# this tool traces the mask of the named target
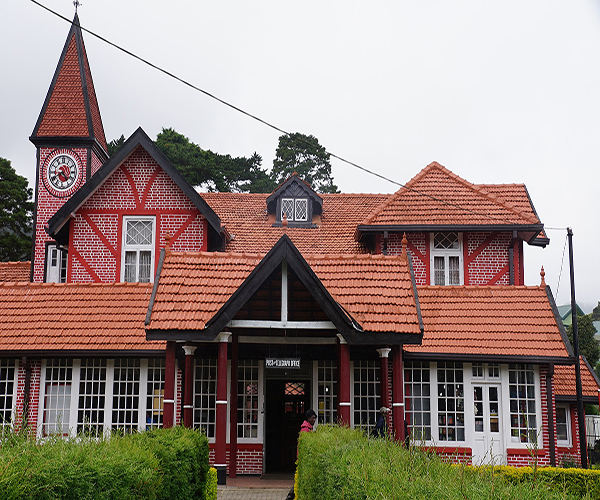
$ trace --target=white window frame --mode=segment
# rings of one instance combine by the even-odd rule
[[[248,443],[262,443],[264,434],[264,388],[266,382],[264,376],[264,361],[260,360],[257,360],[256,365],[258,371],[256,383],[258,392],[257,395],[257,422],[250,424],[256,427],[257,433],[255,437],[237,437],[237,442],[241,444]],[[228,391],[228,409],[227,413],[228,419],[227,425],[228,433],[230,430],[230,413],[229,409],[231,404],[231,398],[235,396]],[[229,361],[228,368],[228,387],[231,387],[231,365]],[[242,363],[248,362],[250,363],[254,360],[238,360],[238,370]],[[245,423],[238,420],[236,428],[244,424]],[[241,409],[238,404],[238,414]],[[238,385],[240,380],[238,371]],[[239,397],[236,393],[235,398]]]
[[[121,241],[122,241],[120,278],[123,283],[125,280],[126,253],[134,251],[137,253],[136,278],[133,282],[139,282],[139,256],[141,251],[151,251],[150,273],[150,277],[149,281],[151,284],[154,280],[156,236],[156,216],[142,216],[126,215],[128,216],[123,216]],[[127,231],[127,223],[131,221],[152,221],[152,240],[150,244],[146,245],[131,245],[126,243]]]
[[[4,405],[0,407],[0,413],[5,414],[10,412],[9,420],[4,420],[4,417],[0,418],[0,431],[4,428],[12,428],[14,424],[17,396],[18,377],[19,367],[19,360],[12,358],[2,358],[0,361],[0,370],[6,370],[7,375],[9,370],[13,370],[13,375],[12,379],[0,380],[0,382],[6,390],[0,394],[4,399]],[[9,384],[12,384],[12,392],[9,388]]]
[[[423,372],[428,371],[429,381],[423,381],[422,376],[420,381],[410,380],[406,380],[406,364],[404,369],[403,382],[405,409],[406,414],[409,415],[409,431],[412,438],[419,442],[431,442],[434,430],[434,419],[437,421],[437,412],[434,416],[432,405],[432,400],[437,398],[432,398],[432,393],[435,397],[435,391],[432,386],[432,380],[433,372],[429,361],[414,360],[408,363],[418,363],[422,366],[408,368],[411,370],[417,370]],[[416,397],[420,400],[420,409],[415,409],[414,403]],[[423,437],[423,429],[428,429],[430,435],[429,439]],[[421,423],[415,424],[415,413],[419,413]],[[418,384],[420,394],[414,394],[414,387]],[[424,408],[424,401],[429,401],[429,408]],[[429,423],[424,421],[426,415],[429,415]],[[427,388],[428,394],[423,394],[425,388]],[[410,386],[410,391],[405,390],[407,386]],[[437,423],[435,423],[435,429],[437,432]],[[418,433],[412,429],[419,429]]]
[[[284,202],[291,202],[293,206],[293,214],[285,213],[288,221],[303,222],[308,222],[309,208],[309,203],[308,198],[302,197],[287,197],[281,199],[280,218],[283,221],[284,210],[283,206]],[[306,217],[300,219],[297,215],[299,203],[305,203],[306,205],[305,209]]]
[[[218,364],[216,358],[194,358],[194,384],[192,397],[193,413],[193,424],[194,428],[202,429],[208,438],[209,443],[214,443],[216,434],[216,413]],[[211,383],[207,379],[197,378],[197,372],[198,368],[206,366],[209,370],[214,369],[214,392],[207,392],[203,390],[202,385],[205,382]],[[213,412],[214,419],[204,420],[198,418],[198,411],[201,416],[203,411]],[[196,405],[196,397],[209,397],[207,406],[200,405]],[[211,437],[206,426],[213,425],[214,432]],[[212,397],[215,404],[211,404],[210,397]],[[200,390],[197,392],[198,384],[200,384]],[[228,378],[228,387],[230,387],[229,376]]]
[[[458,286],[464,284],[464,273],[463,250],[463,233],[454,231],[441,231],[430,233],[430,284],[435,286],[435,257],[444,257],[444,264],[445,278],[444,285],[437,285],[440,286]],[[442,233],[457,233],[459,249],[436,249],[434,243],[435,239],[435,235]],[[449,285],[449,257],[458,257],[459,261],[459,283],[456,285]]]
[[[312,393],[312,402],[311,407],[314,408],[317,414],[317,422],[320,424],[335,424],[337,421],[337,404],[338,400],[337,387],[337,362],[334,360],[321,360],[313,362]],[[319,376],[322,370],[324,377]],[[323,389],[323,394],[319,393],[321,388]]]
[[[67,281],[68,253],[55,244],[49,244],[46,248],[46,266],[45,281],[48,283],[63,283]],[[53,265],[53,261],[57,262]]]
[[[467,399],[467,394],[465,385],[466,373],[465,367],[466,363],[454,361],[439,361],[434,363],[433,370],[436,377],[432,380],[435,384],[435,403],[431,401],[432,415],[431,421],[432,433],[432,439],[441,445],[448,443],[454,444],[461,443],[465,443],[467,439],[467,408],[468,404]],[[460,383],[455,380],[451,381],[445,380],[441,384],[438,380],[438,372],[450,370],[455,373],[459,370],[456,366],[439,368],[440,363],[456,365],[457,363],[462,365],[462,380]],[[440,439],[440,428],[454,429],[456,433],[462,428],[463,439]],[[450,396],[446,393],[443,397],[440,391],[440,384],[456,386],[462,385],[462,394],[458,395],[455,391],[454,396]],[[461,399],[463,404],[462,410],[455,406],[454,410],[445,409],[440,411],[439,406],[439,399],[443,399],[447,402],[453,401],[457,404]],[[440,417],[440,413],[447,414],[454,414],[454,424],[441,425],[439,421]],[[456,422],[456,414],[463,414],[462,426]],[[434,427],[437,433],[433,433]]]
[[[364,430],[373,428],[377,421],[379,414],[379,409],[381,406],[381,394],[376,393],[381,390],[380,377],[380,365],[378,360],[358,360],[351,363],[351,426],[363,429]],[[355,375],[357,369],[362,370],[374,370],[374,377],[373,381],[365,381],[365,383],[375,386],[375,395],[355,395],[355,389],[357,381]],[[376,403],[373,409],[361,410],[361,413],[366,412],[369,417],[367,422],[363,424],[355,421],[355,414],[357,410],[355,403],[356,398],[361,398],[367,400],[374,398]],[[371,364],[374,366],[358,367],[358,365]],[[364,383],[362,381],[358,383]]]
[[[79,407],[81,358],[74,358],[72,362],[72,374],[70,382],[70,390],[69,415],[68,422],[60,422],[67,427],[65,434],[75,438],[77,434]],[[115,429],[119,428],[118,424],[113,425],[112,418],[113,418],[114,372],[115,358],[107,358],[106,367],[104,417],[104,421],[102,433],[105,438],[109,437]],[[120,358],[124,359],[140,359],[140,368],[138,403],[138,422],[135,430],[141,432],[147,429],[146,421],[147,389],[148,358]],[[37,437],[41,439],[46,437],[45,432],[46,424],[44,420],[46,408],[46,370],[49,360],[58,358],[42,359],[38,415]]]
[[[557,444],[558,447],[572,448],[572,440],[571,417],[571,409],[569,404],[556,404],[556,422],[557,430],[556,434]],[[564,410],[566,419],[565,426],[566,424],[566,440],[562,440],[558,438],[558,413],[559,409]]]

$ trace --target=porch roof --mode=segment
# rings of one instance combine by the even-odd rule
[[[152,288],[151,284],[114,283],[110,284],[73,284],[1,283],[0,288],[0,351],[39,354],[51,354],[56,351],[65,352],[88,351],[121,354],[125,351],[153,352],[165,349],[165,342],[150,342],[145,339],[144,319]]]
[[[573,354],[550,291],[547,287],[505,286],[427,286],[417,287],[424,325],[423,343],[417,346],[406,345],[405,350],[414,357],[445,358],[449,356],[473,359],[475,357],[516,362],[550,362],[568,364],[574,361]]]
[[[554,389],[557,400],[568,401],[576,401],[576,396],[575,365],[570,365],[564,366],[556,365],[554,375]],[[594,404],[598,404],[598,392],[600,389],[600,381],[589,364],[584,356],[580,356],[580,369],[582,385],[582,392],[585,400]]]

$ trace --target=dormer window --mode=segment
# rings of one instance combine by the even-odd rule
[[[303,222],[308,221],[308,198],[282,198],[281,203],[281,213],[280,215],[282,221],[285,213],[286,218],[287,216],[288,221]]]
[[[463,281],[462,248],[462,234],[457,232],[438,232],[433,234],[431,250],[431,273],[433,285],[461,285]]]

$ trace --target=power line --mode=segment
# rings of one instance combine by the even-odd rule
[[[93,36],[156,70],[197,91],[246,116],[259,122],[266,126],[283,134],[290,136],[291,134],[285,130],[220,98],[213,94],[164,69],[94,32],[72,21],[55,11],[35,0],[30,0],[35,4],[39,6],[63,20],[77,27]],[[428,198],[434,201],[463,211],[470,214],[509,224],[514,224],[513,221],[493,216],[489,214],[476,212],[460,205],[437,198],[427,193],[422,192],[392,179],[328,151],[327,152],[330,156],[357,169],[415,193]],[[308,144],[305,140],[301,142]]]

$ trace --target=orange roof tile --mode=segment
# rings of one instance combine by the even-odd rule
[[[556,396],[576,397],[575,365],[556,365],[554,375],[554,388]],[[583,397],[594,398],[595,403],[598,399],[598,393],[600,386],[595,375],[591,372],[591,368],[584,358],[580,356],[580,368]]]
[[[0,262],[0,282],[30,282],[31,262]]]
[[[565,345],[545,289],[540,287],[508,286],[418,286],[418,294],[424,326],[423,343],[419,346],[404,346],[409,353],[481,355],[486,356],[515,356],[569,358],[569,353]]]
[[[124,283],[102,284],[70,284],[4,283],[0,286],[0,350],[21,351],[115,351],[151,351],[165,349],[165,342],[148,342],[145,337],[144,322],[152,288],[152,284],[132,284]]]
[[[415,176],[411,180],[361,222],[361,225],[522,225],[540,224],[524,185],[475,185],[463,179],[434,161]]]
[[[420,334],[420,329],[408,264],[405,258],[379,255],[303,255],[306,261],[332,297],[365,331]],[[262,255],[226,253],[172,253],[166,256],[161,272],[149,328],[156,330],[202,330],[246,279],[262,259]]]
[[[275,227],[268,220],[266,199],[270,194],[226,193],[201,193],[201,195],[216,213],[232,238],[227,244],[226,252],[252,252],[266,254],[280,238],[283,234],[287,234],[301,253],[313,254],[318,253],[354,254],[363,253],[367,250],[354,238],[356,228],[364,216],[387,199],[390,195],[380,194],[319,194],[323,199],[323,211],[320,225],[314,228],[282,227]]]

